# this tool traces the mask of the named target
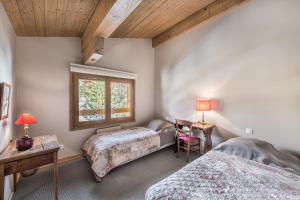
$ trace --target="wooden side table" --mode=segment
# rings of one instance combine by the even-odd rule
[[[11,142],[8,146],[0,156],[0,200],[3,200],[4,196],[4,176],[14,174],[14,190],[16,190],[16,174],[21,172],[27,170],[35,169],[41,166],[51,164],[53,163],[54,177],[53,175],[54,193],[54,199],[57,200],[58,198],[58,151],[60,148],[56,135],[45,135],[47,136],[35,137],[34,140],[34,144],[32,148],[28,150],[20,152],[16,150],[15,141]]]

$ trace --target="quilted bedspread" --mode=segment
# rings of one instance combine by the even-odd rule
[[[223,152],[212,151],[197,159],[183,168],[149,188],[146,193],[146,200],[226,200],[236,199],[255,200],[300,200],[300,177],[294,173],[290,172],[278,167],[270,166],[266,165],[239,157],[230,155]]]
[[[152,152],[158,150],[160,146],[160,137],[158,133],[152,130],[146,128],[140,127],[133,127],[135,128],[122,129],[115,131],[97,134],[92,136],[83,144],[82,148],[90,157],[92,162],[91,166],[98,179],[103,177],[112,169],[122,164],[135,159]]]

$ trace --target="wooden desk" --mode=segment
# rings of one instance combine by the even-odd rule
[[[58,198],[58,192],[57,194],[58,188],[58,151],[60,148],[56,135],[46,135],[48,136],[34,137],[34,144],[32,148],[26,151],[18,152],[16,149],[15,141],[11,142],[8,146],[0,156],[0,200],[3,200],[4,196],[4,177],[7,175],[14,174],[14,191],[16,188],[16,174],[26,170],[34,169],[39,167],[45,165],[53,163],[54,177],[53,175],[54,191],[54,199],[57,200]]]
[[[199,122],[196,122],[192,124],[193,128],[194,129],[198,129],[203,131],[204,137],[205,138],[204,143],[203,153],[205,153],[212,149],[212,141],[211,137],[212,131],[215,126],[214,124],[207,123],[203,124]],[[175,141],[175,152],[177,152],[177,138]]]
[[[204,153],[205,153],[212,149],[212,142],[211,135],[212,131],[215,126],[214,124],[210,124],[208,123],[204,124],[197,122],[195,123],[193,123],[193,128],[202,130],[204,134],[205,139],[204,142]]]

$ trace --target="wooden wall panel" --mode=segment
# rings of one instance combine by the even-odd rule
[[[38,34],[36,22],[32,2],[31,0],[18,0],[17,3],[20,13],[22,17],[25,29],[25,33],[29,36],[37,36]]]
[[[83,34],[92,16],[93,15],[96,8],[98,4],[98,0],[90,0],[90,4],[89,7],[84,14],[85,16],[82,23],[81,27],[80,32]]]
[[[170,0],[154,0],[156,1],[148,0],[144,0],[141,4],[121,25],[112,35],[112,37],[120,37],[143,38],[152,38],[171,27],[180,21],[191,15],[196,12],[200,9],[206,6],[215,1],[216,0],[182,0],[178,1]]]
[[[155,47],[168,40],[180,34],[201,23],[213,17],[225,12],[227,10],[242,3],[248,1],[246,0],[217,0],[206,7],[200,10],[187,18],[176,24],[172,27],[153,38],[152,42],[152,46]]]
[[[81,32],[82,28],[82,27],[86,27],[86,23],[87,24],[90,17],[91,16],[89,12],[93,11],[91,7],[92,4],[93,6],[93,1],[91,0],[84,0],[86,1],[81,1],[78,8],[77,9],[77,13],[78,13],[75,18],[73,27],[72,27],[71,31],[72,33],[76,33]]]
[[[46,30],[45,13],[45,0],[32,0],[33,8],[36,22],[37,30],[37,34],[40,36],[46,36]]]
[[[22,16],[21,16],[17,2],[14,0],[1,0],[2,3],[4,8],[5,9],[17,35],[25,35],[25,27]]]
[[[56,23],[56,27],[57,35],[61,36],[65,36],[64,35],[65,28],[64,27],[67,19],[66,18],[66,14],[68,7],[68,1],[62,0],[58,0],[57,3]]]
[[[46,36],[55,36],[57,32],[57,28],[56,24],[57,16],[57,0],[45,0],[45,13],[46,31]]]
[[[83,51],[89,46],[94,46],[95,40],[99,37],[106,38],[110,37],[123,38],[152,38],[154,47],[165,41],[214,16],[219,14],[236,5],[247,0],[0,0],[18,36],[48,36],[71,37],[69,36],[81,37]]]
[[[66,20],[64,26],[64,35],[72,36],[76,36],[76,33],[72,32],[73,27],[75,24],[75,20],[78,13],[77,13],[79,9],[80,3],[80,1],[76,0],[69,0],[68,5],[68,7],[66,13]]]
[[[99,0],[1,0],[1,1],[12,24],[14,28],[17,35],[22,36],[82,36],[83,33],[94,11],[98,4]]]

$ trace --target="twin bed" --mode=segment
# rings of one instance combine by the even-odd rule
[[[259,140],[240,138],[236,138],[227,141],[201,157],[190,163],[180,170],[159,182],[151,186],[147,191],[145,196],[146,200],[225,200],[229,199],[262,200],[300,200],[300,160],[292,155],[277,151],[273,146],[268,143]]]
[[[103,177],[110,171],[116,167],[154,152],[156,151],[174,144],[175,130],[172,124],[159,120],[154,120],[146,127],[136,127],[103,132],[99,132],[92,136],[83,144],[82,149],[85,156],[90,163],[96,180],[100,182]]]
[[[245,199],[249,200],[256,199],[271,199],[300,200],[300,160],[292,155],[278,151],[270,144],[259,140],[243,138],[235,138],[222,143],[212,150],[199,158],[188,164],[180,170],[150,187],[147,191],[145,195],[146,200],[198,200]],[[115,130],[110,132],[100,133],[91,136],[84,144],[82,149],[88,159],[91,163],[91,167],[97,180],[100,181],[109,171],[118,166],[173,144],[175,132],[174,128],[170,123],[159,127],[154,127],[150,124],[149,128],[141,127]]]

